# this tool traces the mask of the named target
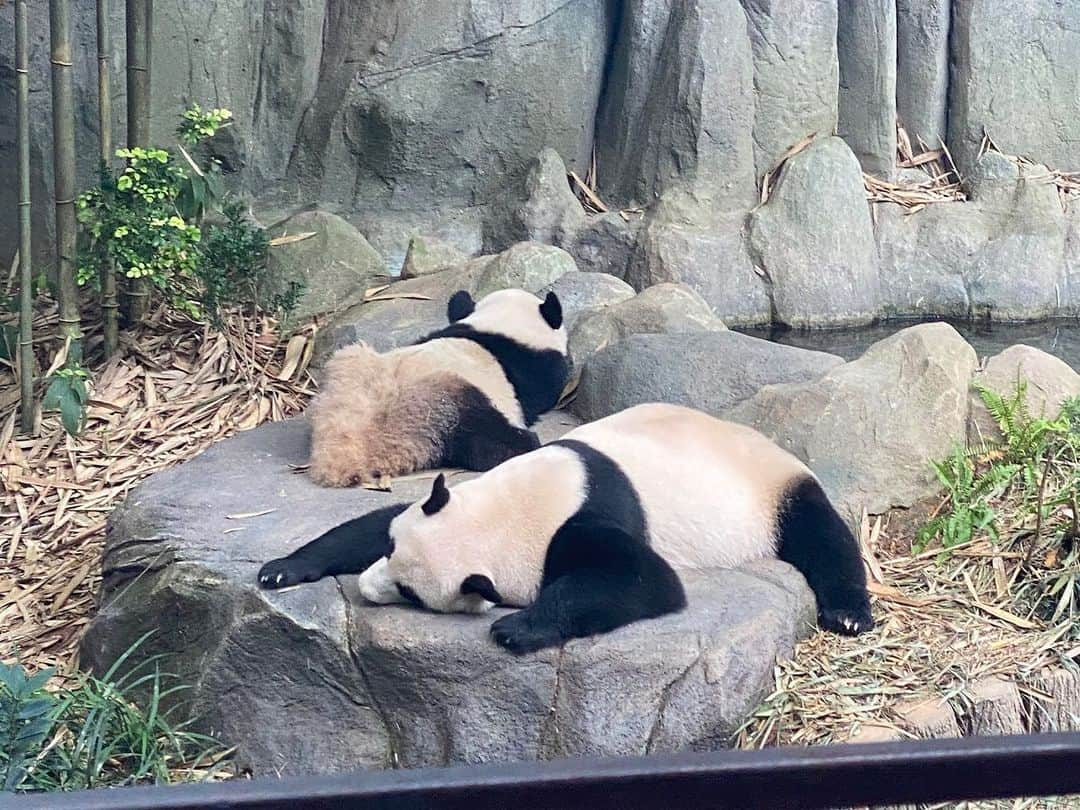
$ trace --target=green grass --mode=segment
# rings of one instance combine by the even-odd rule
[[[99,679],[83,672],[59,689],[45,688],[55,673],[51,668],[31,675],[18,663],[0,665],[0,789],[7,791],[62,791],[147,783],[160,784],[207,779],[221,773],[219,763],[229,754],[217,740],[189,729],[189,722],[174,719],[184,708],[177,698],[186,687],[176,683],[176,677],[160,671],[160,656],[149,657],[119,674],[146,636],[142,637]]]

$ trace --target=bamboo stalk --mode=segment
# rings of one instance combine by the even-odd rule
[[[149,145],[150,88],[149,33],[152,0],[126,0],[127,115],[127,144],[129,148],[137,146],[144,147]],[[146,314],[149,306],[149,283],[146,278],[133,279],[127,297],[128,318],[132,322],[139,320]]]
[[[59,309],[59,328],[61,338],[71,338],[74,344],[81,341],[81,333],[75,270],[76,238],[75,189],[74,94],[69,0],[50,0],[50,43],[51,47],[54,177],[56,216],[56,242]]]
[[[29,76],[28,15],[28,0],[15,0],[15,52],[17,127],[19,254],[20,270],[20,324],[19,353],[21,402],[20,423],[23,433],[33,432],[34,412],[34,356],[32,346],[32,262],[28,80]]]
[[[103,170],[111,165],[113,156],[111,88],[109,69],[109,55],[110,43],[108,23],[109,5],[108,0],[97,0],[98,93],[99,133],[100,156]],[[104,325],[104,350],[106,359],[114,355],[118,345],[118,308],[115,266],[111,260],[101,267],[102,306]]]

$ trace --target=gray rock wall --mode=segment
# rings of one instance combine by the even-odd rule
[[[782,220],[767,250],[749,239],[780,205],[774,199],[750,222],[763,177],[794,144],[839,133],[867,172],[893,174],[897,116],[915,143],[948,144],[966,179],[973,171],[984,131],[1003,149],[1060,170],[1080,170],[1080,7],[1054,0],[539,0],[449,0],[435,4],[409,0],[194,0],[157,5],[153,27],[152,125],[155,141],[171,143],[178,113],[191,102],[228,106],[237,119],[213,144],[234,187],[252,198],[257,215],[271,223],[310,206],[335,212],[360,230],[393,275],[400,270],[412,237],[438,240],[468,256],[497,252],[522,239],[548,242],[569,251],[582,269],[612,273],[640,289],[663,280],[687,283],[733,325],[776,321],[826,327],[891,314],[989,312],[1004,319],[1078,313],[1075,247],[1065,247],[1060,214],[1049,210],[1049,194],[929,209],[907,221],[879,206],[874,257],[857,174],[819,165],[805,176],[797,216]],[[34,4],[31,91],[34,216],[38,262],[49,264],[52,211],[46,4]],[[86,4],[74,5],[77,141],[82,187],[93,183],[97,147],[93,10]],[[809,287],[828,285],[838,242],[846,255],[841,287],[866,278],[858,302],[829,302],[777,281],[792,261],[818,274]],[[14,211],[14,112],[9,104],[0,107],[0,210]],[[564,169],[587,176],[594,157],[599,192],[612,210],[604,217],[586,217],[563,181]],[[113,22],[114,100],[118,144],[124,112],[122,4],[116,3]],[[0,13],[0,95],[12,92],[12,13]],[[0,267],[7,266],[15,248],[14,216],[0,216]],[[870,286],[880,261],[881,304]],[[642,213],[620,218],[617,208],[642,205]]]

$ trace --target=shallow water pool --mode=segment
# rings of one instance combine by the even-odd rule
[[[1076,370],[1080,372],[1080,320],[1071,319],[1019,324],[993,324],[949,321],[975,349],[980,358],[991,356],[1014,344],[1021,343],[1037,348],[1060,358]],[[892,321],[876,325],[852,329],[807,331],[755,329],[739,330],[745,333],[783,344],[832,353],[849,360],[857,358],[872,344],[916,323],[911,321]]]

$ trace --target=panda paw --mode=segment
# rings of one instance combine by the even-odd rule
[[[261,588],[267,590],[274,590],[286,588],[300,583],[316,581],[322,577],[322,572],[310,563],[288,558],[280,558],[269,562],[262,566],[258,574],[258,583]]]
[[[822,629],[842,635],[856,636],[874,629],[875,624],[870,610],[867,606],[854,609],[826,609],[821,611],[819,615],[819,624]]]
[[[522,610],[503,617],[493,623],[490,630],[493,640],[501,647],[517,655],[529,653],[560,644],[562,640],[555,628],[534,627],[526,610]]]

